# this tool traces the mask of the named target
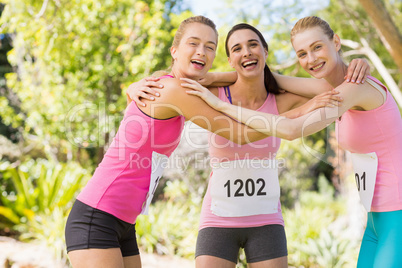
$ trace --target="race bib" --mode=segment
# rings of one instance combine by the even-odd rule
[[[377,171],[378,163],[378,159],[376,153],[372,152],[373,153],[363,154],[351,153],[353,166],[354,171],[357,189],[359,193],[361,202],[365,209],[369,212],[371,211],[371,206],[375,187]]]
[[[147,194],[146,201],[143,203],[142,210],[141,214],[146,215],[148,215],[148,212],[149,206],[153,198],[156,189],[162,176],[164,169],[164,168],[167,164],[168,158],[168,156],[154,152],[152,154],[152,166],[150,182],[149,190]]]
[[[277,164],[275,160],[260,160],[248,159],[246,160],[241,160],[221,162],[212,166],[211,186],[210,190],[211,198],[211,210],[213,214],[223,217],[239,217],[263,214],[272,214],[278,212],[278,208],[280,193]]]

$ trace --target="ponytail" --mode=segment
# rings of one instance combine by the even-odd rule
[[[264,84],[266,89],[268,93],[277,94],[281,93],[280,92],[280,90],[276,80],[275,79],[272,73],[267,64],[265,64],[264,71]]]

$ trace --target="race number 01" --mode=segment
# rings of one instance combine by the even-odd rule
[[[261,185],[258,190],[257,195],[258,196],[263,196],[268,194],[264,191],[265,185],[265,180],[261,178],[257,179],[256,183],[255,183],[253,179],[249,178],[250,179],[247,179],[245,183],[242,180],[238,179],[234,181],[234,185],[237,186],[237,190],[235,192],[234,197],[241,197],[245,195],[242,191],[244,186],[245,190],[245,193],[249,196],[253,196],[255,193],[256,184],[258,185],[257,186],[261,184]],[[231,197],[231,187],[230,180],[228,180],[224,185],[225,188],[227,188],[227,197]]]
[[[361,190],[365,191],[366,189],[366,172],[363,172],[362,176],[360,178],[358,173],[355,173],[355,178],[357,186],[358,191],[360,191],[361,187],[360,188],[361,184],[360,181],[362,181],[362,183],[363,189]]]

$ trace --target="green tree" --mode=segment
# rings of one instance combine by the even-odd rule
[[[352,0],[347,2],[343,1],[331,1],[329,7],[319,13],[320,16],[327,20],[335,32],[339,34],[342,40],[343,50],[343,56],[347,59],[351,59],[357,57],[367,57],[373,66],[372,73],[387,85],[400,107],[402,107],[402,94],[400,90],[402,83],[402,69],[398,67],[400,59],[401,49],[398,49],[401,45],[399,38],[402,32],[401,14],[402,6],[401,2],[391,0],[379,1],[375,1],[379,6],[375,12],[371,11],[370,5],[366,6],[370,1],[363,1]],[[383,24],[377,26],[379,18],[371,19],[374,13],[383,17],[383,22],[388,24],[386,33]],[[389,37],[391,31],[395,36],[394,40],[388,41],[385,36]],[[366,2],[365,5],[360,4]]]
[[[86,155],[98,161],[102,158],[105,147],[114,135],[122,116],[125,105],[124,90],[129,83],[148,75],[151,71],[166,68],[169,64],[170,53],[167,46],[171,44],[173,25],[176,15],[170,12],[180,1],[167,0],[151,1],[112,0],[36,1],[24,0],[18,1],[3,1],[6,5],[1,18],[2,32],[11,34],[13,48],[8,54],[8,59],[16,71],[6,75],[7,85],[16,95],[20,102],[16,110],[10,104],[10,100],[3,96],[0,100],[2,107],[0,114],[6,124],[16,127],[23,127],[23,134],[26,144],[34,144],[43,157],[57,161],[74,160],[84,161]]]

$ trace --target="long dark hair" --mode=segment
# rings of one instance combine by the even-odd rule
[[[228,34],[226,38],[225,44],[226,54],[228,58],[230,56],[230,52],[228,46],[228,41],[231,35],[235,32],[239,30],[247,29],[252,31],[256,33],[261,41],[262,44],[264,48],[268,51],[268,45],[260,31],[259,31],[254,27],[248,24],[244,23],[240,23],[232,27]],[[265,62],[264,73],[264,82],[267,92],[275,94],[279,94],[280,90],[278,85],[271,71],[266,63]]]

